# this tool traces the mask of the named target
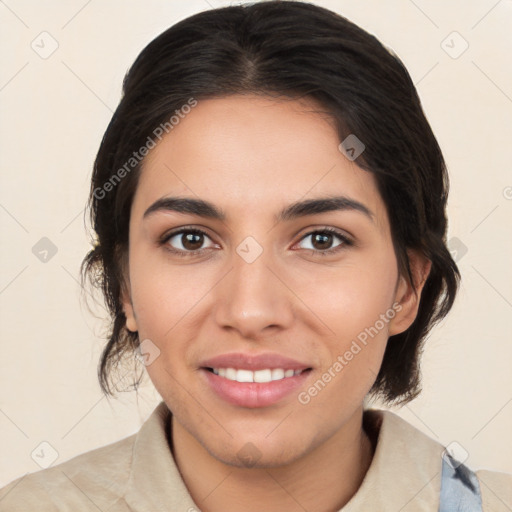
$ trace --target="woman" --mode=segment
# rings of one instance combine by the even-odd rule
[[[489,471],[473,472],[438,444],[390,412],[364,408],[368,396],[380,397],[390,404],[406,403],[419,394],[419,355],[427,333],[451,310],[460,274],[445,244],[447,179],[443,157],[424,114],[411,79],[399,59],[359,27],[325,9],[299,2],[265,2],[252,5],[211,10],[184,20],[160,35],[141,53],[124,80],[124,95],[103,138],[95,163],[90,200],[97,242],[84,261],[84,274],[101,287],[112,315],[112,330],[99,367],[102,389],[109,395],[117,363],[135,356],[142,362],[163,400],[137,434],[12,483],[4,489],[3,510],[213,511],[510,510],[511,476]]]

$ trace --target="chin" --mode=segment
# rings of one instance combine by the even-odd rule
[[[229,466],[240,469],[262,469],[275,468],[287,465],[294,462],[301,455],[297,454],[294,456],[290,454],[276,453],[271,453],[259,450],[253,443],[248,442],[238,451],[221,452],[217,451],[210,451],[210,455],[219,461]]]
[[[260,468],[274,468],[288,465],[294,462],[298,459],[306,454],[305,443],[297,439],[282,439],[277,437],[271,441],[264,437],[257,439],[255,438],[251,439],[236,438],[226,446],[219,448],[218,444],[205,447],[211,456],[224,464],[238,468],[251,468],[255,469]]]

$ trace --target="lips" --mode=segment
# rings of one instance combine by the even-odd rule
[[[204,368],[230,368],[250,370],[254,371],[267,369],[304,370],[311,367],[307,364],[278,354],[266,353],[255,355],[240,353],[228,353],[208,359],[200,363],[200,366]]]
[[[299,361],[281,355],[269,353],[254,355],[239,353],[232,353],[217,356],[201,362],[201,372],[210,388],[218,397],[231,404],[249,408],[264,407],[277,403],[299,388],[310,373],[311,367]]]

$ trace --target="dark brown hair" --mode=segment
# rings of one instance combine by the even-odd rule
[[[419,360],[423,343],[433,325],[449,312],[456,294],[460,272],[445,245],[448,180],[442,153],[423,112],[414,84],[401,61],[374,37],[336,13],[311,4],[292,1],[268,1],[205,11],[179,22],[154,39],[139,55],[124,79],[122,98],[103,137],[94,165],[89,203],[92,224],[99,243],[87,255],[82,264],[82,280],[88,276],[93,284],[102,290],[112,318],[108,338],[98,369],[101,388],[105,394],[111,394],[112,371],[138,347],[138,334],[127,331],[120,298],[127,252],[130,210],[142,164],[139,149],[151,144],[161,126],[172,129],[169,119],[190,101],[239,94],[260,94],[292,98],[313,98],[335,121],[341,141],[353,133],[365,144],[365,151],[355,161],[361,168],[373,173],[390,219],[393,242],[401,275],[412,281],[406,249],[416,249],[432,262],[431,272],[423,289],[417,318],[408,330],[389,339],[381,367],[371,392],[389,403],[406,403],[420,392]]]

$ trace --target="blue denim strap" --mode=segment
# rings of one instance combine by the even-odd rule
[[[455,459],[445,450],[443,456],[440,501],[439,512],[483,512],[480,486],[476,474],[467,467]]]

